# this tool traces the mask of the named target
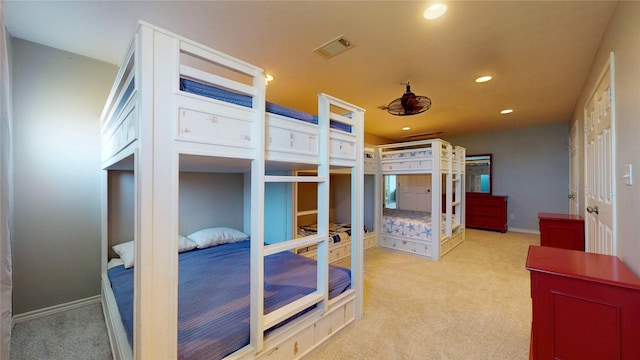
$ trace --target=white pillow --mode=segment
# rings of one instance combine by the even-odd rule
[[[190,239],[181,235],[179,235],[178,240],[178,253],[183,252],[191,250],[196,248],[198,244],[193,241]]]
[[[202,249],[213,246],[241,241],[249,239],[249,235],[235,229],[224,227],[218,227],[214,228],[210,228],[202,229],[191,234],[187,237],[196,243],[198,248]]]
[[[113,246],[112,248],[114,251],[120,258],[123,262],[126,269],[133,267],[134,263],[135,253],[135,245],[133,240]],[[179,235],[178,238],[178,252],[182,252],[191,250],[196,248],[199,245],[186,237]]]
[[[134,249],[135,251],[135,245],[133,240],[119,244],[112,247],[113,251],[121,258],[124,263],[124,267],[127,269],[133,267],[134,263],[135,254]]]

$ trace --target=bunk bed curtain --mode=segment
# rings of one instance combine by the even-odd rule
[[[239,242],[179,253],[178,326],[178,359],[220,359],[249,344],[250,241]],[[265,313],[269,312],[315,291],[316,287],[316,261],[288,252],[283,252],[265,257],[265,272],[264,299]],[[133,345],[133,299],[134,279],[133,268],[125,269],[122,264],[108,269],[108,274],[129,342]],[[350,270],[330,265],[329,272],[329,298],[333,298],[351,287]]]

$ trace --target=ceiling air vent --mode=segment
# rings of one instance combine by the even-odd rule
[[[327,43],[316,48],[314,51],[320,55],[328,59],[333,57],[346,51],[356,46],[350,41],[341,35],[335,39],[328,42]]]
[[[421,133],[402,136],[402,138],[406,138],[407,139],[416,141],[419,140],[424,140],[436,138],[444,132],[441,131],[437,131],[435,132]]]

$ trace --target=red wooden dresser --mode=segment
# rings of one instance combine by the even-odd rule
[[[526,266],[531,275],[532,317],[532,333],[530,359],[596,359],[600,360],[617,359],[640,359],[640,280],[618,257],[551,247],[531,245],[529,249]]]
[[[539,220],[540,240],[541,246],[547,246],[584,251],[585,247],[584,234],[584,219],[577,215],[549,213],[538,213]]]
[[[507,223],[507,196],[497,196],[486,194],[470,193],[466,193],[465,204],[465,222],[466,227],[506,232],[508,228]]]

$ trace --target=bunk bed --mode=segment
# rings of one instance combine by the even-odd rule
[[[349,221],[351,211],[350,206],[351,188],[350,175],[339,169],[330,173],[331,182],[329,209],[329,259],[330,263],[349,268],[352,226]],[[317,231],[317,209],[316,194],[317,188],[312,184],[299,184],[294,189],[294,207],[296,211],[293,215],[293,227],[298,237],[314,235]],[[376,245],[374,213],[371,204],[374,197],[374,176],[365,172],[364,181],[362,185],[364,194],[363,213],[364,220],[363,233],[363,249],[367,249]],[[313,259],[317,257],[316,245],[295,248],[296,253]]]
[[[376,146],[377,152],[381,189],[378,193],[384,196],[378,215],[378,239],[380,247],[406,252],[434,260],[438,260],[465,240],[464,214],[464,174],[465,148],[452,145],[441,139],[419,141]]]
[[[364,144],[364,157],[363,161],[364,173],[364,181],[363,185],[364,199],[363,218],[368,231],[364,235],[364,248],[366,249],[377,246],[378,242],[378,223],[379,219],[377,215],[377,209],[381,209],[379,191],[381,186],[379,182],[381,180],[378,163],[376,147],[374,145]]]
[[[302,357],[362,316],[362,231],[351,232],[350,269],[329,265],[328,207],[330,170],[338,167],[351,175],[351,225],[362,230],[362,166],[364,109],[325,94],[318,94],[318,116],[309,115],[267,104],[263,69],[141,21],[102,112],[102,301],[114,359],[197,358],[269,359]],[[229,174],[241,182],[241,194],[234,194],[235,211],[226,221],[238,221],[230,228],[211,220],[211,226],[180,236],[180,229],[192,227],[190,216],[183,216],[184,197],[179,189],[191,173]],[[289,187],[300,182],[317,184],[318,233],[298,238],[290,231],[273,231],[265,219],[276,214],[285,220],[293,212],[284,200],[267,196],[265,189],[272,184]],[[121,212],[116,201],[120,174],[131,181],[130,207]],[[315,261],[295,254],[293,250],[303,246],[316,246],[317,254]],[[118,229],[118,216],[131,218],[131,231]],[[316,172],[315,176],[295,176],[300,169]],[[111,261],[112,248],[122,259]]]
[[[350,259],[351,237],[351,224],[344,222],[350,212],[350,204],[345,200],[351,197],[351,184],[348,174],[339,169],[331,172],[330,206],[329,233],[330,237],[329,258],[330,263],[347,267]],[[376,215],[379,199],[376,195],[378,187],[378,169],[375,146],[365,144],[363,155],[364,180],[362,185],[363,191],[363,214],[364,222],[363,249],[368,249],[377,245]],[[316,215],[317,211],[317,204],[314,200],[317,189],[307,184],[299,184],[294,189],[293,195],[294,203],[293,208],[297,210],[293,217],[294,231],[301,237],[312,235],[317,231]],[[316,245],[297,248],[295,252],[304,256],[315,259],[317,255]]]

